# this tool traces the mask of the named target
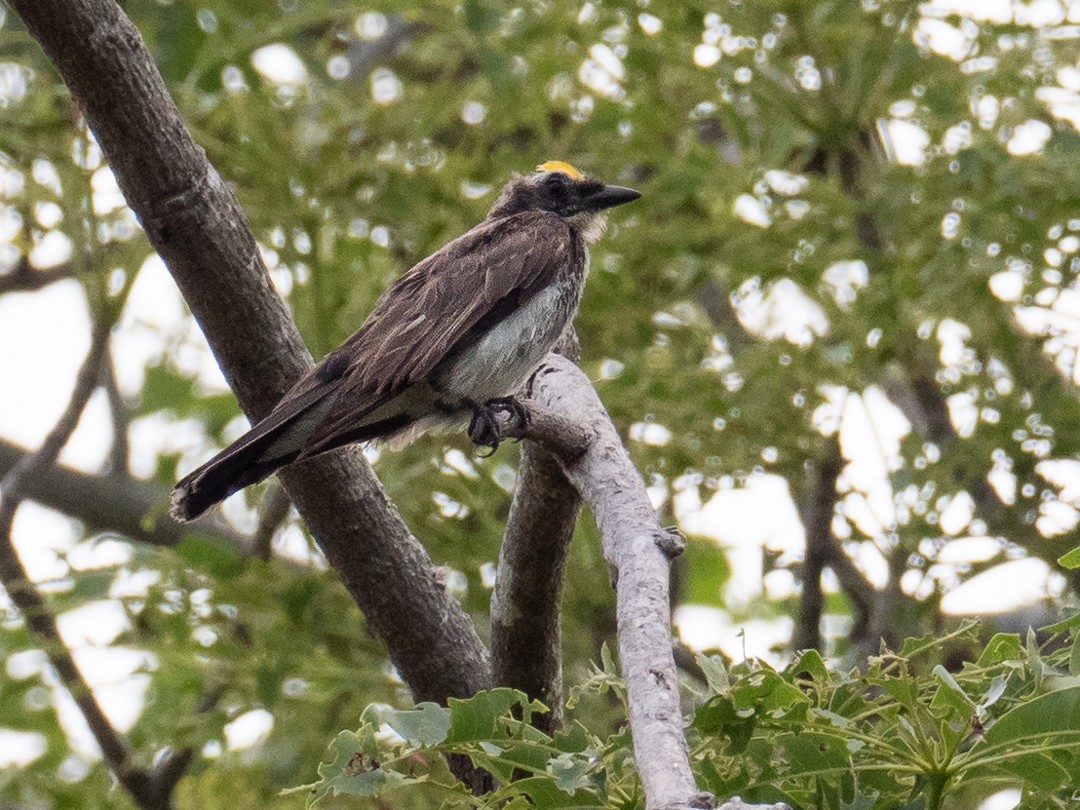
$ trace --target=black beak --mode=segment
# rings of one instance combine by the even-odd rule
[[[639,191],[625,187],[613,185],[606,185],[589,198],[589,207],[599,210],[605,209],[628,203],[637,199],[642,195]]]

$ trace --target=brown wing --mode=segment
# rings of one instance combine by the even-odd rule
[[[360,329],[320,363],[311,376],[324,385],[338,378],[342,385],[334,407],[309,441],[324,446],[334,436],[353,429],[359,419],[414,383],[424,379],[458,342],[469,337],[469,331],[509,297],[525,300],[549,283],[573,258],[574,242],[568,225],[558,216],[543,212],[527,212],[478,225],[409,270],[382,296]],[[300,394],[304,386],[298,386],[293,395]]]

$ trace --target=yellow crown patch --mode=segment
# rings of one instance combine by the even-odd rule
[[[580,180],[584,178],[584,174],[572,165],[568,163],[560,161],[549,161],[537,166],[536,171],[541,172],[561,172],[566,174],[574,180]]]

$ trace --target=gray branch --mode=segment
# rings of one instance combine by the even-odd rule
[[[192,141],[137,30],[114,0],[10,0],[10,4],[55,64],[109,160],[120,187],[199,322],[230,385],[253,422],[268,412],[295,380],[311,367],[310,357],[280,298],[274,291],[249,226],[231,190]],[[437,700],[473,694],[491,683],[487,655],[466,612],[439,584],[428,554],[408,530],[359,452],[348,449],[289,469],[279,476],[333,568],[337,571],[418,700]]]
[[[530,417],[524,437],[550,453],[568,482],[590,508],[599,528],[603,553],[609,565],[616,594],[617,637],[621,669],[627,685],[629,715],[636,766],[645,792],[647,810],[684,810],[710,808],[716,803],[712,794],[698,790],[692,772],[684,732],[670,620],[669,566],[671,558],[682,552],[685,542],[681,536],[662,527],[642,480],[589,379],[580,368],[563,356],[551,353],[530,380],[527,404]],[[511,570],[514,577],[524,576],[526,563],[540,567],[532,575],[548,576],[557,595],[559,571],[539,552],[530,559],[522,557]],[[736,796],[724,804],[721,810],[785,810],[786,805],[745,805]],[[539,506],[533,516],[542,517],[554,512]],[[544,538],[543,526],[532,529],[533,538]],[[500,424],[509,428],[509,415]]]
[[[679,543],[661,525],[642,481],[598,396],[585,374],[568,359],[551,353],[533,378],[529,410],[532,418],[528,436],[558,456],[567,479],[590,507],[599,527],[604,555],[610,566],[615,587],[620,660],[629,695],[629,715],[637,767],[650,810],[712,807],[712,795],[699,791],[692,776],[682,718],[670,623],[669,562]],[[566,436],[580,433],[582,424],[595,438],[582,453],[572,440],[568,456]]]

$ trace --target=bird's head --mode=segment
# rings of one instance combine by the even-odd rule
[[[573,226],[581,230],[588,241],[594,241],[603,231],[602,211],[634,200],[641,196],[637,190],[615,185],[606,185],[601,181],[585,175],[570,164],[558,161],[550,161],[540,165],[532,175],[513,177],[505,187],[497,202],[488,214],[488,218],[497,218],[527,211],[548,211],[566,219]]]

